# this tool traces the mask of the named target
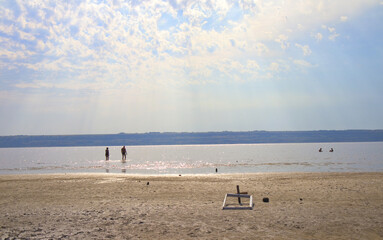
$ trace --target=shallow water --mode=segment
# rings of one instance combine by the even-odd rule
[[[98,173],[102,172],[138,174],[204,174],[215,173],[217,168],[218,173],[247,173],[270,172],[362,172],[383,171],[383,142],[374,142],[370,143],[324,143],[258,144],[205,145],[157,146],[127,146],[128,155],[126,163],[121,161],[120,146],[110,146],[110,161],[105,161],[104,152],[106,147],[60,147],[38,148],[0,148],[0,174],[66,173]],[[334,152],[329,152],[329,148],[334,148]],[[319,152],[318,148],[323,148],[323,152]]]

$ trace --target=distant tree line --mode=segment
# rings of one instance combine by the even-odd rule
[[[75,135],[28,135],[6,136],[0,136],[0,147],[4,148],[17,147],[53,147],[76,146],[100,146],[143,145],[175,145],[198,144],[239,144],[262,143],[298,143],[321,142],[372,142],[383,141],[383,130],[322,130],[318,131],[257,131],[235,132],[226,131],[220,132],[169,132],[131,133],[109,134]]]

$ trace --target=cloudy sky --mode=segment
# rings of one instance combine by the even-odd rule
[[[242,0],[238,1],[220,0],[171,0],[167,1],[77,0],[0,0],[0,135],[35,134],[66,134],[168,131],[211,131],[357,129],[383,129],[383,0]]]

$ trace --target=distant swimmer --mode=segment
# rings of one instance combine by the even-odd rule
[[[107,161],[109,160],[109,151],[108,146],[105,151],[106,162]]]
[[[323,151],[321,147],[319,150],[319,152],[322,152]]]
[[[328,151],[330,152],[334,152],[333,148],[332,148]]]

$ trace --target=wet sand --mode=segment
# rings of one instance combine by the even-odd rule
[[[187,176],[138,176],[105,173],[101,174],[6,175],[0,176],[0,239],[34,239],[383,239],[383,173],[281,173]],[[254,210],[221,210],[225,193],[236,193],[236,185],[253,196]],[[267,204],[261,200],[266,197],[270,199]],[[236,199],[231,198],[233,204],[237,204]]]

